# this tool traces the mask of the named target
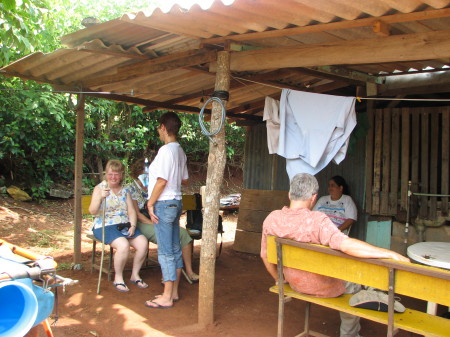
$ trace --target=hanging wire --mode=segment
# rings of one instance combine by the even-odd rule
[[[212,137],[218,134],[222,128],[224,124],[226,116],[226,112],[225,107],[223,102],[220,98],[216,97],[210,97],[204,104],[200,111],[199,116],[199,122],[202,133],[209,138],[211,142],[213,142],[216,146],[216,143]],[[214,131],[208,131],[206,128],[204,120],[204,110],[207,105],[213,101],[215,101],[221,105],[221,115],[220,124],[218,128]]]
[[[73,94],[93,94],[116,95],[129,95],[133,96],[144,95],[157,95],[180,96],[184,96],[185,94],[178,93],[158,92],[141,92],[135,93],[133,88],[128,92],[113,92],[103,91],[105,92],[99,91],[80,91],[58,90],[46,90],[24,89],[18,89],[4,88],[0,88],[0,91],[17,91],[40,92],[58,93]]]
[[[244,82],[246,79],[238,77],[232,76],[233,79],[240,83],[254,92],[259,95],[265,96],[267,95],[263,93],[252,86],[252,87],[249,86]],[[258,82],[250,80],[247,80],[247,81],[252,83],[259,84]],[[281,90],[283,88],[275,86],[270,86]],[[269,86],[271,85],[267,85],[265,86]]]

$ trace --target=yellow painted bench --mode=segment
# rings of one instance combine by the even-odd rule
[[[289,298],[296,298],[306,302],[304,331],[297,336],[325,336],[309,329],[309,312],[311,303],[348,313],[387,325],[387,336],[392,336],[400,329],[426,336],[450,336],[450,320],[440,317],[407,308],[404,313],[394,313],[394,298],[397,294],[450,306],[450,271],[411,263],[382,259],[359,259],[324,246],[298,242],[291,240],[268,236],[268,261],[278,265],[278,284],[284,284],[283,287],[273,286],[270,291],[279,294],[278,333],[278,337],[283,336],[284,304]],[[387,313],[352,307],[348,304],[351,295],[345,295],[335,298],[319,298],[298,293],[285,284],[282,270],[282,266],[299,269],[377,288],[388,292],[389,309]]]

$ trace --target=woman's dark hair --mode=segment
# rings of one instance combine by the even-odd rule
[[[171,135],[177,136],[182,123],[181,122],[180,118],[178,116],[175,112],[165,112],[159,119],[159,123],[160,125],[164,125],[166,129],[168,134]]]
[[[138,159],[131,165],[129,173],[132,178],[136,179],[144,172],[144,168],[145,158],[141,158],[139,159]]]
[[[336,175],[337,176],[333,176],[330,180],[333,180],[339,187],[343,187],[343,194],[348,195],[350,195],[349,189],[347,184],[345,180],[342,176]]]

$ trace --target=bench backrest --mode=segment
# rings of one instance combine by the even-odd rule
[[[395,280],[395,293],[445,305],[450,307],[450,271],[411,263],[384,259],[362,259],[351,256],[324,246],[307,243],[301,243],[291,240],[267,236],[267,247],[268,261],[277,265],[277,242],[281,244],[282,250],[283,266],[303,270],[365,285],[387,291],[389,286],[389,271],[393,269]]]
[[[182,195],[183,210],[194,210],[198,209],[195,195]],[[89,207],[92,197],[91,195],[83,195],[82,198],[82,214],[85,215],[90,215],[89,208]]]
[[[82,195],[82,202],[81,200],[82,208],[82,214],[85,215],[90,215],[89,208],[91,202],[92,196],[90,195]]]

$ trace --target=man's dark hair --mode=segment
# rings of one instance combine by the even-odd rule
[[[160,125],[164,125],[166,129],[168,134],[172,136],[177,136],[182,123],[181,122],[180,118],[178,116],[175,112],[165,112],[159,119],[159,123]]]

